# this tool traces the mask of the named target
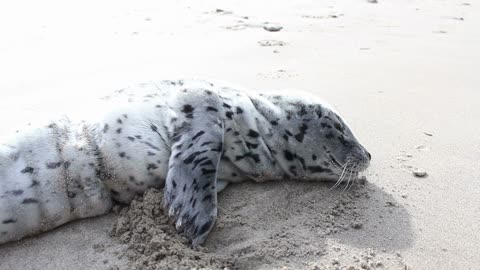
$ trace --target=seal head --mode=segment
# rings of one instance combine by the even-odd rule
[[[344,121],[334,110],[327,107],[322,107],[322,113],[323,115],[314,127],[317,133],[317,141],[322,143],[322,149],[316,154],[318,166],[324,166],[328,168],[326,171],[329,175],[324,175],[324,179],[331,179],[340,181],[347,176],[350,177],[356,177],[361,172],[367,169],[371,160],[371,154],[367,151],[365,147],[361,145],[353,133]],[[319,174],[313,174],[316,178]]]

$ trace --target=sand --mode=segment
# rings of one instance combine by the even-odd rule
[[[369,221],[365,219],[365,212],[387,209],[389,214],[382,218],[382,224],[399,228],[408,224],[397,219],[407,214],[392,198],[385,194],[380,194],[383,200],[379,205],[367,205],[371,195],[379,191],[372,186],[365,183],[360,183],[348,192],[342,190],[330,191],[323,184],[321,189],[317,183],[307,183],[288,181],[279,184],[271,183],[261,185],[249,183],[236,185],[221,195],[220,200],[225,202],[220,209],[218,222],[206,246],[200,250],[188,249],[188,241],[177,234],[165,215],[161,207],[163,198],[162,191],[151,190],[127,207],[119,211],[119,217],[113,226],[111,236],[127,246],[118,258],[127,260],[116,263],[111,269],[190,269],[194,268],[219,269],[266,269],[287,268],[328,269],[332,267],[347,267],[370,269],[404,267],[405,263],[398,252],[383,249],[373,246],[367,249],[349,250],[345,252],[341,245],[329,244],[329,239],[340,237],[350,231],[354,234],[365,226],[370,226]],[[273,194],[283,199],[278,201],[270,200]],[[238,201],[239,195],[244,200]]]
[[[192,251],[167,223],[158,204],[161,194],[152,190],[143,200],[109,215],[70,223],[51,232],[0,247],[0,269],[117,269],[179,267],[249,269],[478,269],[480,264],[480,162],[480,91],[480,66],[479,5],[472,1],[379,1],[375,3],[361,0],[329,1],[287,0],[249,1],[136,1],[135,5],[125,1],[85,1],[72,5],[59,0],[11,2],[0,9],[0,95],[1,133],[20,123],[32,121],[76,107],[80,112],[87,111],[89,97],[100,96],[130,84],[151,80],[184,77],[210,78],[233,82],[254,89],[302,89],[326,99],[338,109],[373,156],[372,165],[365,174],[367,181],[343,193],[341,189],[329,190],[329,184],[296,182],[246,183],[229,186],[219,197],[219,220],[202,250]],[[282,26],[281,31],[271,32],[262,28],[265,22]],[[416,177],[413,173],[424,170],[426,177]]]

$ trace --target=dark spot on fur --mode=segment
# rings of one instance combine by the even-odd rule
[[[196,140],[198,138],[204,134],[205,134],[205,131],[200,131],[196,133],[192,139],[192,141]]]
[[[253,154],[252,152],[248,152],[246,153],[242,156],[236,156],[236,161],[237,161],[241,160],[245,158],[249,158],[253,159],[256,163],[260,163],[260,159],[258,154]]]
[[[64,169],[68,169],[70,167],[71,163],[69,161],[65,161],[63,165],[64,167]]]
[[[243,109],[239,107],[236,108],[236,113],[238,114],[242,114],[243,113]]]
[[[252,149],[254,149],[258,148],[259,144],[252,143],[246,142],[247,147],[250,149],[254,148]]]
[[[51,169],[55,169],[61,166],[62,162],[50,162],[46,164],[46,168]]]
[[[318,173],[327,172],[331,172],[331,170],[327,168],[324,168],[320,166],[308,166],[307,169],[312,173]]]
[[[193,114],[194,108],[189,104],[185,104],[187,105],[184,105],[182,110],[181,111],[186,114],[186,117],[189,118],[193,118]]]
[[[119,155],[121,158],[124,158],[126,154],[125,152],[120,152]]]
[[[22,190],[14,190],[10,192],[12,193],[12,194],[16,196],[23,194],[25,192]]]
[[[229,109],[232,107],[228,104],[224,103],[223,102],[222,106]]]
[[[216,173],[216,169],[208,169],[202,168],[202,175],[206,175]]]
[[[121,130],[123,129],[119,128],[115,131],[119,134],[123,131]]]
[[[210,183],[206,183],[202,188],[204,190],[206,190],[210,185]]]
[[[218,110],[216,108],[209,106],[206,108],[206,111],[211,111],[218,112]]]
[[[103,132],[106,133],[109,129],[109,125],[107,124],[105,124],[103,128]]]
[[[210,149],[210,151],[217,152],[221,152],[222,150],[222,148],[223,146],[221,142],[217,147],[218,148],[214,148]]]
[[[36,186],[40,184],[39,181],[35,180],[32,180],[32,182],[30,186],[31,187],[32,187]]]
[[[8,219],[2,221],[3,224],[7,224],[16,223],[17,220],[12,218]]]
[[[312,156],[312,160],[316,160],[317,158],[317,157],[314,153]]]
[[[250,129],[247,135],[250,137],[254,138],[258,138],[259,137],[259,133],[258,132],[251,129]]]
[[[199,163],[208,159],[208,157],[205,157],[195,160],[193,164],[195,165],[193,167],[192,170],[196,168]]]
[[[192,163],[195,158],[200,154],[207,152],[207,150],[202,150],[204,151],[197,151],[189,155],[184,161],[185,164],[189,164]]]
[[[34,168],[30,167],[26,166],[28,167],[25,167],[22,171],[21,169],[21,173],[32,173],[34,172]]]
[[[323,123],[323,121],[321,124],[322,128],[327,128],[331,129],[333,127],[327,123]]]
[[[158,150],[156,151],[160,151],[160,149],[152,144],[148,142],[142,142],[153,149]]]
[[[233,112],[231,111],[227,111],[225,115],[227,115],[225,116],[231,120],[233,119]]]
[[[351,145],[351,143],[346,140],[343,135],[339,136],[338,138],[342,145],[346,147],[350,147]]]
[[[150,151],[147,151],[147,155],[150,156],[155,156],[156,154]]]
[[[207,160],[205,161],[201,163],[200,162],[200,166],[214,165],[212,164],[214,163],[210,160]]]
[[[299,108],[300,106],[298,113],[299,116],[305,116],[307,114],[306,107],[306,106],[302,104],[298,104]]]
[[[176,188],[177,186],[176,182],[173,180],[172,181],[173,188]]]
[[[290,111],[286,111],[287,115],[287,117],[286,115],[287,120],[291,120],[293,113]]]
[[[295,155],[295,157],[299,160],[302,165],[303,169],[306,169],[305,163],[305,159],[303,157]]]
[[[318,118],[321,118],[322,116],[322,111],[320,106],[319,105],[316,109],[315,107],[315,113],[317,114]]]
[[[23,204],[31,204],[38,203],[40,202],[36,199],[32,198],[27,198],[23,200],[22,203]]]
[[[120,119],[121,118],[117,119],[117,122],[118,124],[122,124],[124,122]]]
[[[132,142],[136,141],[135,140],[135,138],[131,136],[126,137]]]
[[[297,141],[302,142],[303,142],[304,136],[306,133],[306,129],[307,131],[308,127],[307,125],[303,123],[300,127],[300,132],[294,136]]]
[[[200,145],[200,146],[204,146],[212,143],[210,140],[209,142],[205,142]]]
[[[278,124],[278,122],[274,120],[269,122],[271,123],[270,124],[274,126],[277,126]]]
[[[294,157],[295,157],[294,154],[293,154],[289,151],[288,150],[284,150],[284,154],[285,158],[289,161],[293,161]]]
[[[158,169],[158,166],[157,165],[153,163],[149,163],[147,166],[147,170],[153,170]]]
[[[327,139],[331,139],[334,138],[334,134],[330,132],[325,135],[325,136]]]

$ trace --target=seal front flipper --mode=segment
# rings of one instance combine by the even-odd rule
[[[169,216],[175,219],[177,229],[182,232],[192,240],[192,245],[194,248],[200,245],[204,242],[215,222],[217,215],[217,193],[216,186],[217,170],[222,152],[223,140],[223,130],[222,125],[218,119],[208,121],[202,120],[203,124],[196,123],[195,127],[192,123],[185,127],[177,136],[181,136],[172,146],[172,152],[169,163],[169,169],[166,182],[165,191],[165,209],[168,209]]]

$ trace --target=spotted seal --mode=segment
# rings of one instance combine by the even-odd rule
[[[0,145],[0,244],[52,229],[73,220],[105,214],[111,209],[113,202],[127,203],[150,187],[157,188],[164,186],[165,207],[178,229],[191,239],[194,247],[203,243],[215,223],[217,212],[217,193],[228,184],[248,180],[261,181],[285,179],[348,181],[367,168],[371,157],[339,115],[325,103],[312,99],[286,95],[264,94],[241,91],[231,86],[196,80],[154,82],[120,90],[100,102],[100,106],[87,109],[94,112],[94,118],[76,120],[66,117],[54,120],[48,124],[19,132],[10,140]]]

